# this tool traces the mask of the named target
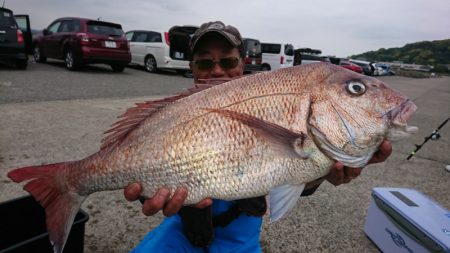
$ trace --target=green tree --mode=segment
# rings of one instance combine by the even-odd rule
[[[413,63],[431,65],[435,65],[442,64],[440,65],[450,64],[450,39],[445,40],[433,41],[423,41],[414,43],[406,44],[405,46],[398,48],[381,48],[376,51],[370,51],[362,54],[351,56],[351,58],[363,58],[369,61],[401,61],[405,63]]]

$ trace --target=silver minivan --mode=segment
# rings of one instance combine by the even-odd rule
[[[170,69],[183,73],[189,70],[189,64],[187,52],[188,51],[178,50],[171,47],[171,38],[169,38],[169,32],[146,30],[134,30],[126,32],[126,36],[130,44],[130,49],[132,57],[131,64],[142,66],[144,66],[146,70],[153,73],[160,69]],[[192,31],[192,34],[198,27],[183,26],[184,29]]]
[[[291,44],[277,43],[261,43],[262,55],[262,70],[265,71],[274,70],[282,68],[289,67],[293,66],[294,60],[294,48]]]

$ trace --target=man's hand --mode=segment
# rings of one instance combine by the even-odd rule
[[[327,180],[332,184],[336,186],[341,185],[339,184],[347,183],[359,176],[363,168],[355,168],[345,167],[341,162],[337,162],[330,171],[330,173],[324,177]],[[381,144],[378,151],[375,153],[369,162],[369,164],[374,163],[380,163],[385,161],[389,157],[392,152],[392,146],[389,141],[384,140]]]
[[[179,187],[170,199],[170,190],[166,188],[162,188],[157,191],[152,198],[146,199],[142,206],[142,210],[145,215],[150,216],[155,214],[161,210],[163,210],[163,214],[168,217],[174,215],[180,210],[183,205],[188,193],[184,187]],[[124,191],[125,198],[129,201],[134,201],[138,200],[142,191],[142,186],[138,183],[134,183],[127,186]],[[212,204],[212,199],[208,198],[201,201],[194,206],[198,208],[203,208],[208,206]]]
[[[380,145],[379,149],[373,156],[369,162],[369,164],[374,163],[379,163],[383,162],[391,155],[392,151],[392,146],[390,142],[386,140],[384,140]]]

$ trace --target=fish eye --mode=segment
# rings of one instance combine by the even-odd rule
[[[361,82],[359,81],[355,81],[355,80],[347,83],[347,89],[351,94],[356,95],[360,95],[364,94],[366,90],[366,86]]]

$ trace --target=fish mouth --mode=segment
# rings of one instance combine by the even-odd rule
[[[407,125],[407,121],[417,109],[417,107],[411,100],[407,99],[404,101],[398,106],[387,112],[386,115],[387,118],[393,125],[398,126],[403,126]]]
[[[407,99],[398,106],[389,111],[384,115],[391,124],[388,133],[387,138],[392,141],[398,140],[408,136],[418,131],[418,127],[412,126],[407,126],[407,121],[417,109],[417,107],[411,100]]]

